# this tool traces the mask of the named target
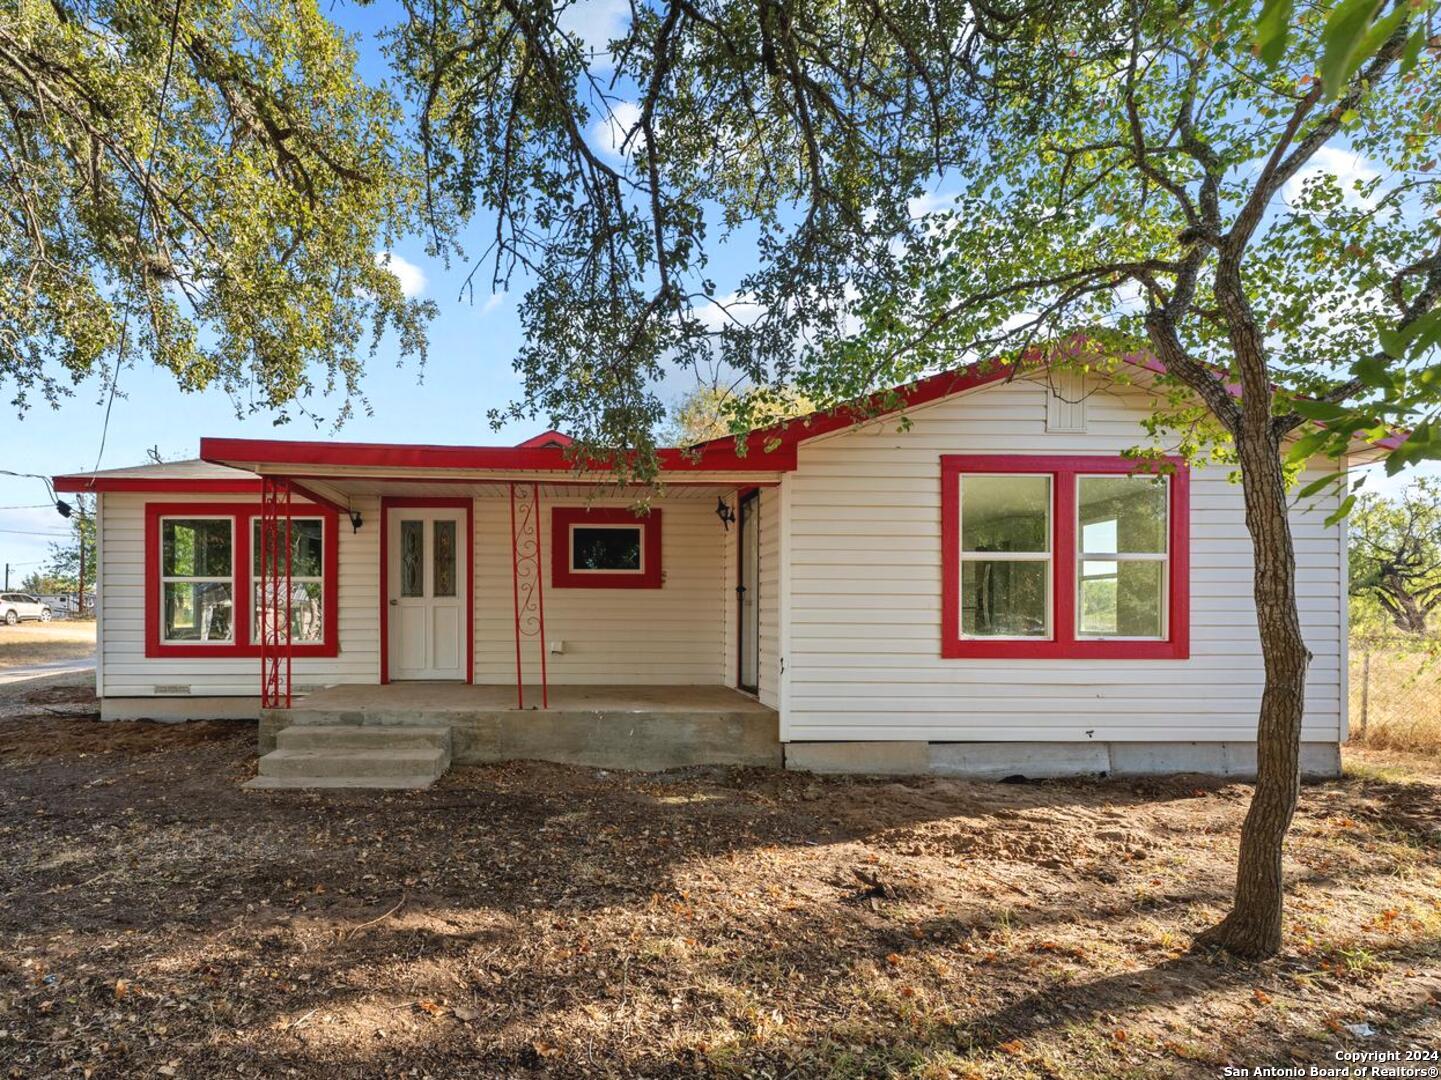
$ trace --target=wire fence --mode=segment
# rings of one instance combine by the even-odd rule
[[[1352,741],[1384,749],[1441,750],[1441,636],[1379,634],[1353,636],[1350,645],[1350,736]]]

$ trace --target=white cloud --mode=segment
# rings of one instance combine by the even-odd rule
[[[592,58],[592,67],[599,69],[610,68],[609,42],[625,34],[630,16],[630,0],[576,0],[559,15],[558,24],[563,31],[577,35],[581,40],[586,51]]]
[[[641,113],[638,105],[628,101],[621,101],[613,106],[609,114],[597,120],[592,129],[592,137],[601,148],[618,157],[623,156],[636,146],[636,141],[643,137],[638,133],[626,150],[621,150],[628,135],[639,122]]]
[[[692,314],[709,331],[718,332],[728,326],[746,326],[757,320],[765,309],[750,296],[733,291],[708,302],[703,306],[692,308]]]
[[[376,265],[389,270],[399,281],[403,294],[408,298],[413,298],[421,294],[427,286],[427,276],[421,268],[393,252],[378,252],[375,257]]]
[[[931,192],[909,199],[907,203],[908,213],[912,219],[918,219],[936,213],[954,209],[956,196],[949,193]]]
[[[482,316],[487,315],[497,309],[506,299],[507,294],[504,290],[492,293],[481,306],[480,313]]]
[[[1364,197],[1354,189],[1357,183],[1375,179],[1380,173],[1361,155],[1339,147],[1325,146],[1317,151],[1306,167],[1285,183],[1282,194],[1288,204],[1294,204],[1301,196],[1308,181],[1324,173],[1328,173],[1336,177],[1344,194],[1344,202],[1351,207],[1369,207],[1375,204],[1375,197]]]

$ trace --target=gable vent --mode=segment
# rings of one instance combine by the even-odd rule
[[[1047,432],[1068,433],[1078,433],[1087,431],[1086,382],[1084,372],[1058,370],[1050,372],[1047,388],[1047,405],[1046,428]]]

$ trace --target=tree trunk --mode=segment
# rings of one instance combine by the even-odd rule
[[[1233,908],[1221,923],[1199,936],[1198,944],[1218,946],[1241,957],[1256,959],[1274,955],[1281,947],[1283,900],[1282,861],[1284,839],[1293,818],[1299,795],[1299,760],[1306,674],[1311,657],[1301,635],[1295,592],[1295,558],[1279,444],[1258,424],[1243,424],[1237,434],[1246,520],[1255,553],[1254,592],[1265,678],[1257,729],[1257,778],[1255,792],[1242,828]]]

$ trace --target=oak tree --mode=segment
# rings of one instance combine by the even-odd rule
[[[155,362],[170,370],[184,390],[223,387],[241,408],[273,408],[287,415],[313,389],[339,389],[347,403],[359,392],[365,345],[393,332],[403,353],[421,354],[430,304],[407,296],[378,253],[411,229],[421,188],[418,159],[401,134],[402,111],[389,93],[359,78],[355,49],[313,0],[11,0],[0,6],[0,337],[0,377],[22,410],[35,395],[53,401],[89,375],[113,380],[123,364]],[[432,228],[446,229],[445,213],[434,210]]]

